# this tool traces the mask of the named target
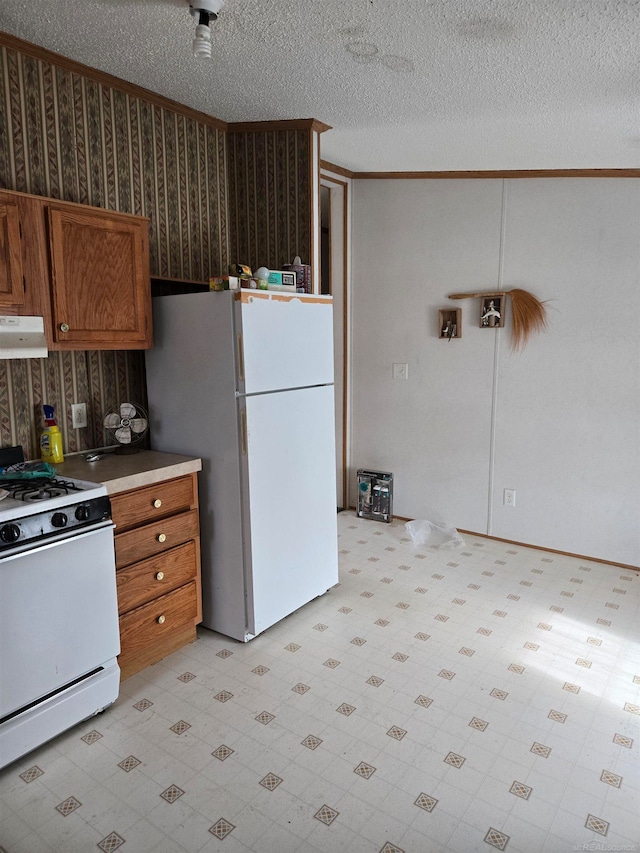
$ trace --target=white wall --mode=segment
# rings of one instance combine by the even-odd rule
[[[351,503],[355,504],[355,468],[366,467],[394,472],[396,515],[427,518],[436,513],[458,527],[513,540],[632,565],[640,562],[640,181],[627,179],[489,179],[485,180],[358,180],[353,184],[353,227]],[[479,329],[479,300],[448,301],[448,293],[521,287],[548,301],[549,330],[531,339],[522,353],[512,352],[510,311],[504,329]],[[449,307],[462,307],[462,338],[448,342],[438,337],[437,310]],[[409,380],[392,379],[393,362],[409,363]],[[503,488],[516,489],[516,507],[502,506]]]

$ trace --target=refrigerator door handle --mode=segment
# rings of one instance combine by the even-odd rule
[[[247,454],[248,445],[247,438],[247,422],[246,409],[242,409],[240,417],[241,417],[241,439],[242,453],[245,457]]]
[[[243,346],[242,336],[239,332],[236,335],[238,375],[239,381],[244,382],[244,369]]]

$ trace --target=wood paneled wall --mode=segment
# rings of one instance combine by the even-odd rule
[[[0,185],[6,188],[147,216],[150,221],[151,275],[202,280],[226,267],[228,253],[226,180],[226,133],[214,119],[209,124],[162,106],[44,59],[4,47],[0,36]]]
[[[298,254],[305,260],[311,252],[311,121],[265,124],[263,128],[237,126],[229,133],[225,123],[0,32],[0,187],[148,216],[150,223],[150,264],[152,277],[203,280],[225,271],[230,261],[279,268]],[[147,402],[143,352],[52,352],[47,360],[0,360],[0,446],[22,444],[27,458],[37,458],[42,402],[55,405],[67,453],[103,445],[102,418],[121,401]],[[89,425],[83,430],[71,429],[70,403],[87,401]]]
[[[312,136],[310,127],[298,129],[230,130],[228,134],[229,182],[229,215],[230,257],[233,262],[249,264],[253,269],[264,265],[271,269],[281,269],[283,264],[291,263],[297,254],[306,264],[311,262],[310,172],[312,163]]]
[[[151,275],[202,279],[227,265],[227,223],[225,131],[146,99],[79,72],[56,62],[36,48],[26,53],[2,43],[0,37],[0,183],[1,187],[148,216],[150,221]],[[146,404],[144,352],[95,352],[52,352],[47,360],[0,360],[0,446],[22,445],[27,458],[38,457],[43,402],[55,406],[66,453],[103,445],[102,416],[124,400]],[[88,427],[80,431],[71,429],[70,403],[88,403]]]

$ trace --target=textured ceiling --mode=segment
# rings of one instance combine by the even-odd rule
[[[584,168],[637,168],[640,164],[640,0],[227,0],[212,30],[213,58],[194,60],[190,49],[195,25],[183,0],[0,0],[0,29],[230,122],[314,117],[334,128],[322,135],[322,158],[356,171]]]

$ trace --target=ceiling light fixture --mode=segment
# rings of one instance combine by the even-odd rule
[[[192,43],[193,55],[198,58],[201,57],[210,58],[212,53],[211,46],[211,35],[209,25],[212,20],[216,20],[220,11],[224,4],[225,0],[197,0],[193,3],[189,3],[191,13],[197,20],[196,32]]]

